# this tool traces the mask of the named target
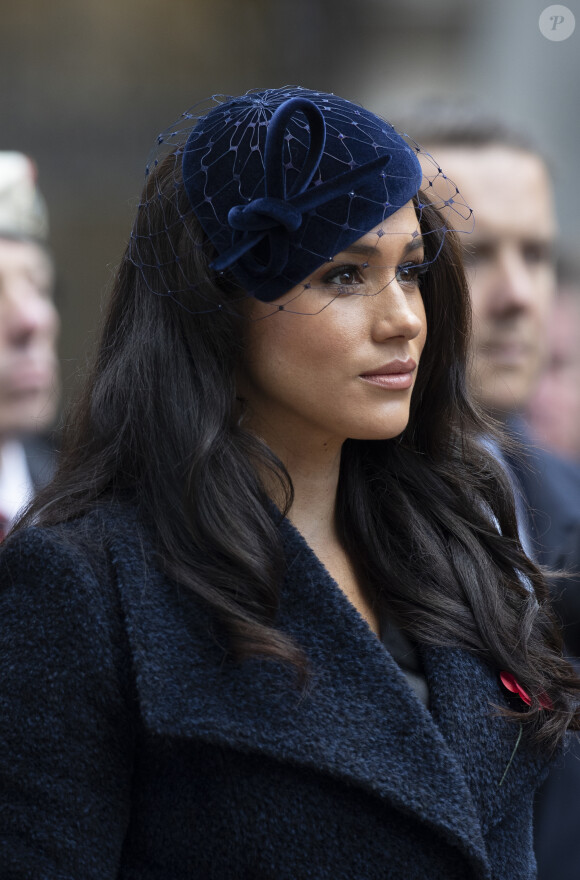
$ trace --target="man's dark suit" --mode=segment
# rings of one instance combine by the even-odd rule
[[[46,485],[50,480],[54,474],[56,463],[56,453],[54,445],[46,438],[42,436],[35,436],[25,439],[23,443],[28,468],[33,486],[37,490]]]
[[[515,438],[523,447],[521,452],[506,456],[508,465],[522,492],[528,511],[527,526],[536,561],[553,569],[565,569],[573,575],[568,578],[555,578],[553,585],[554,608],[562,623],[567,650],[580,669],[580,468],[552,454],[532,446],[521,423],[513,423],[509,426]],[[538,880],[580,880],[580,741],[575,735],[569,750],[551,772],[538,794],[535,811],[535,846],[538,863]]]
[[[561,621],[568,650],[573,657],[580,658],[580,467],[553,454],[534,446],[527,437],[521,423],[512,423],[509,427],[515,439],[521,445],[521,452],[506,455],[506,459],[511,472],[522,491],[528,515],[527,528],[532,545],[535,561],[554,570],[565,569],[575,576],[555,580],[553,587],[554,607]]]

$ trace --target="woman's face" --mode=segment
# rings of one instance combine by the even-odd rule
[[[387,439],[399,435],[407,425],[411,395],[426,337],[426,319],[419,283],[424,253],[417,217],[411,201],[376,228],[314,272],[311,276],[273,303],[251,300],[245,350],[237,375],[237,395],[247,403],[245,423],[277,451],[341,445],[345,439]]]

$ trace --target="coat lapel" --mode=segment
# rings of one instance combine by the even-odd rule
[[[492,716],[489,702],[502,702],[497,677],[464,651],[426,650],[424,659],[431,694],[432,714],[417,699],[394,660],[370,630],[293,527],[284,522],[288,570],[281,603],[279,625],[306,650],[313,676],[305,695],[294,685],[292,672],[280,664],[255,658],[238,665],[226,660],[223,648],[212,636],[212,625],[206,610],[145,564],[143,547],[134,541],[132,550],[120,536],[115,560],[134,657],[142,715],[151,729],[164,736],[194,738],[264,755],[338,778],[360,788],[433,827],[463,852],[474,866],[474,876],[488,877],[489,872],[481,828],[498,816],[498,809],[532,783],[523,769],[522,757],[518,753],[502,787],[498,785],[514,746],[518,728]]]
[[[459,762],[463,776],[470,790],[485,834],[505,816],[516,802],[530,799],[547,771],[547,759],[531,749],[522,737],[518,745],[519,726],[502,718],[495,707],[507,706],[505,692],[498,682],[498,673],[469,653],[460,649],[444,648],[427,648],[422,651],[424,668],[429,679],[430,693],[430,707],[433,719]]]

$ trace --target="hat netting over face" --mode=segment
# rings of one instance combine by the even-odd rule
[[[148,178],[131,239],[130,257],[154,294],[171,296],[192,311],[210,311],[227,306],[228,299],[217,306],[205,298],[173,242],[187,229],[189,215],[193,213],[216,251],[211,264],[217,275],[227,277],[239,288],[238,299],[250,296],[269,303],[296,287],[312,288],[307,277],[412,200],[419,222],[425,201],[421,191],[425,191],[442,215],[441,232],[454,225],[453,214],[469,220],[472,212],[434,160],[423,152],[434,172],[428,177],[419,162],[420,146],[379,117],[353,103],[333,95],[296,87],[251,92],[239,97],[214,96],[210,102],[186,112],[159,137],[145,172]],[[161,164],[173,177],[171,193],[158,182]],[[301,312],[299,292],[284,309]],[[335,284],[332,299],[344,292]],[[201,247],[191,236],[190,247]],[[392,266],[392,281],[400,267]],[[384,273],[381,285],[373,294],[385,288]]]

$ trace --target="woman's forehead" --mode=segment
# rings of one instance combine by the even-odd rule
[[[361,257],[369,257],[403,247],[407,249],[420,250],[423,246],[423,241],[414,203],[410,202],[388,218],[383,221],[356,241],[344,248],[341,254],[357,255]]]

